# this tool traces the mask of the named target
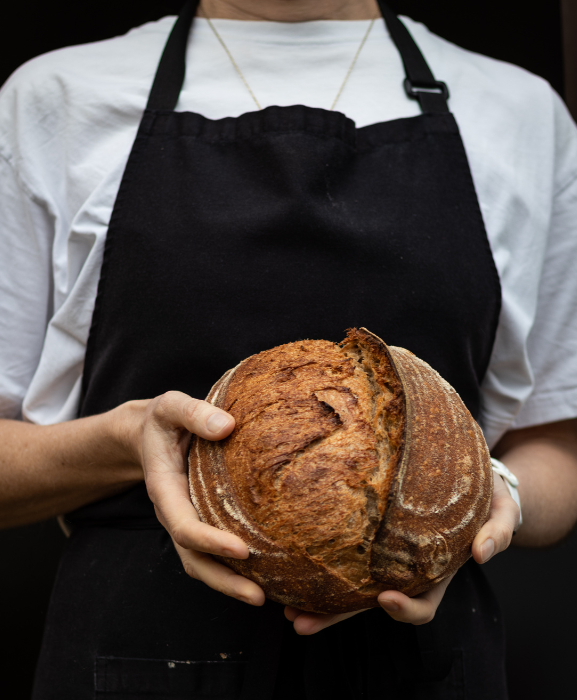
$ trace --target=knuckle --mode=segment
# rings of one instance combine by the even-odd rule
[[[185,572],[190,578],[197,579],[198,577],[196,569],[193,562],[188,559],[182,561],[183,567]]]
[[[221,591],[227,595],[234,597],[238,597],[239,593],[236,589],[234,585],[234,579],[232,571],[228,570],[221,574],[220,581]]]
[[[160,422],[165,422],[170,414],[173,406],[176,392],[170,391],[157,397],[155,401],[153,402],[151,410],[155,418]]]
[[[204,402],[194,398],[189,398],[185,404],[183,408],[183,412],[188,421],[193,422],[197,418],[200,411],[204,403]]]
[[[153,503],[155,515],[157,519],[165,529],[167,528],[166,521],[161,511],[156,504],[155,499],[149,494],[150,499]]]
[[[436,611],[432,610],[420,617],[418,621],[413,624],[417,625],[421,625],[430,623],[435,617]]]
[[[187,539],[185,534],[181,527],[173,527],[171,530],[171,535],[176,544],[185,549],[189,548]]]
[[[203,536],[196,539],[196,548],[200,551],[208,554],[215,555],[220,555],[220,548],[216,542],[212,538],[208,536]]]
[[[513,533],[513,529],[510,525],[500,524],[497,528],[495,532],[495,537],[498,551],[502,551],[504,549],[508,547],[512,539]]]
[[[495,501],[496,504],[501,511],[505,511],[510,510],[516,505],[514,500],[508,490],[505,489],[505,491],[496,496]]]
[[[190,550],[197,552],[212,554],[214,553],[215,547],[210,537],[200,528],[195,527],[194,526],[185,533],[182,528],[177,534],[182,539],[179,542],[180,546],[184,547]],[[176,539],[175,535],[172,536]]]
[[[163,429],[173,429],[176,427],[183,427],[187,422],[191,422],[198,419],[198,415],[205,402],[191,397],[176,391],[169,391],[154,399],[148,408],[147,419]]]
[[[161,511],[159,507],[159,502],[161,499],[159,496],[158,485],[155,481],[154,476],[147,472],[145,475],[145,479],[147,494],[154,507],[156,517],[163,523],[163,517]]]

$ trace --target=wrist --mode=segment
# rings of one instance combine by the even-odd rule
[[[123,403],[106,414],[111,437],[122,460],[142,469],[142,438],[145,416],[149,400],[136,400]]]

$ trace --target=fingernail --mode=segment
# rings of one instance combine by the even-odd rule
[[[242,557],[234,550],[226,548],[222,550],[222,556],[230,558],[234,558],[237,559]]]
[[[396,612],[399,610],[399,606],[395,601],[388,599],[383,599],[379,601],[382,607],[386,610],[390,612]]]
[[[495,542],[491,539],[487,539],[481,547],[481,558],[483,563],[487,562],[492,556],[495,550]]]
[[[230,425],[231,421],[230,417],[223,413],[218,412],[210,415],[206,422],[206,426],[208,430],[214,433],[219,433]]]

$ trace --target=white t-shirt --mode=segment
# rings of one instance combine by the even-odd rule
[[[0,92],[0,416],[48,424],[76,417],[83,363],[109,220],[122,174],[173,18],[168,17],[106,41],[59,50],[32,60],[16,71]],[[460,127],[503,290],[503,306],[490,365],[482,387],[482,425],[490,446],[508,429],[577,417],[577,130],[564,105],[546,82],[519,68],[463,50],[429,32],[423,25],[403,18],[436,76],[450,85],[450,106]],[[220,20],[214,22],[262,106],[301,104],[329,109],[367,27],[367,21],[320,21],[293,24]],[[374,27],[336,107],[360,126],[420,114],[418,103],[406,97],[402,88],[404,74],[400,58],[381,20]],[[255,109],[255,104],[205,20],[196,18],[189,38],[186,79],[176,110],[196,111],[210,118],[233,116]]]

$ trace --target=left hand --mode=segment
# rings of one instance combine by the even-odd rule
[[[481,529],[472,543],[472,554],[475,561],[480,564],[487,562],[490,558],[508,547],[519,520],[519,508],[511,496],[501,476],[495,476],[492,502],[489,519]],[[396,621],[419,625],[429,622],[434,618],[437,609],[454,574],[426,592],[411,598],[398,591],[384,591],[378,597],[379,604]],[[303,635],[310,635],[363,611],[358,611],[340,614],[325,614],[305,612],[288,605],[285,609],[285,616],[294,623],[294,628],[297,633]]]

